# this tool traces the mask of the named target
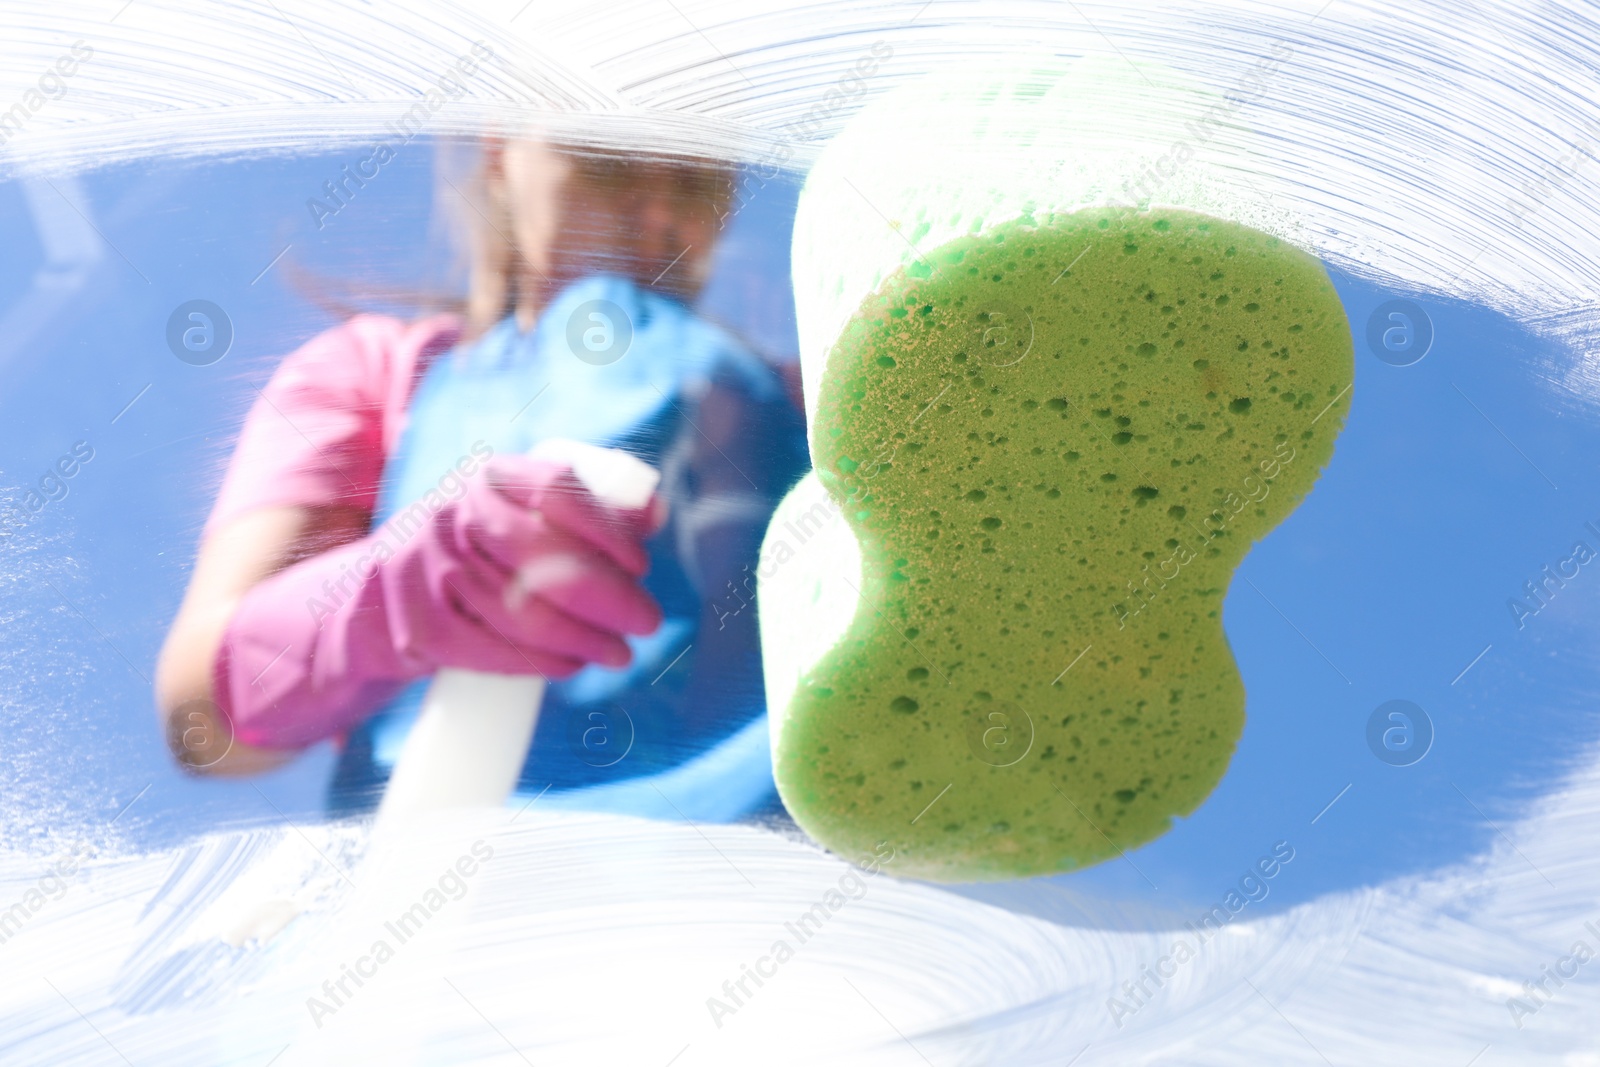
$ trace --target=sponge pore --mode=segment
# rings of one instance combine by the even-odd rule
[[[773,712],[776,779],[788,811],[819,841],[845,856],[894,845],[896,873],[940,880],[989,880],[1075,870],[1152,840],[1201,803],[1222,777],[1244,724],[1244,690],[1220,620],[1229,579],[1248,549],[1299,504],[1327,462],[1349,403],[1353,345],[1342,306],[1321,264],[1298,248],[1241,225],[1181,210],[1089,210],[1037,220],[1028,216],[949,243],[899,271],[865,300],[829,353],[811,433],[816,476],[856,542],[861,570],[850,610],[820,614],[802,598],[762,595],[764,639],[802,633],[820,653],[794,671]]]

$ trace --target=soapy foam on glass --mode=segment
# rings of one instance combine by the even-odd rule
[[[1222,597],[1243,554],[1300,502],[1329,458],[1349,400],[1353,348],[1341,303],[1319,262],[1283,239],[1215,216],[1176,208],[1087,207],[1046,215],[1021,198],[1019,214],[903,259],[828,345],[818,387],[808,396],[815,485],[802,485],[775,517],[768,543],[812,517],[839,512],[825,535],[837,547],[761,588],[778,787],[791,814],[817,839],[849,857],[888,839],[903,858],[896,872],[952,881],[1017,877],[1081,868],[1148,841],[1199,805],[1220,780],[1243,726],[1244,691],[1221,624]],[[979,130],[1040,118],[1035,104],[1001,93]],[[847,559],[845,578],[827,576]]]
[[[1587,744],[1579,765],[1478,861],[1413,881],[1332,895],[1288,917],[1255,920],[1189,966],[1194,977],[1112,1032],[1102,998],[1140,962],[1170,950],[1169,935],[1131,935],[1079,920],[1007,939],[1037,956],[988,967],[1009,915],[908,883],[873,885],[921,894],[888,916],[864,912],[854,955],[812,978],[787,968],[788,992],[761,994],[788,1014],[738,1020],[716,1033],[717,1047],[748,1037],[748,1055],[815,1063],[819,1009],[843,1029],[824,1028],[843,1047],[883,1052],[884,1020],[861,1005],[865,994],[927,1055],[1022,1062],[1019,1046],[1052,1063],[1082,1051],[1081,1065],[1198,1051],[1217,1062],[1271,1061],[1294,1039],[1238,974],[1270,974],[1258,983],[1308,1037],[1334,1062],[1464,1062],[1516,1040],[1519,1061],[1557,1064],[1594,1045],[1585,986],[1572,983],[1514,1035],[1504,1007],[1589,917],[1597,868],[1583,831],[1600,811],[1600,777]],[[1528,318],[1579,303],[1592,278],[1592,258],[1582,253],[1596,210],[1587,156],[1569,162],[1592,115],[1593,39],[1563,29],[1588,16],[1571,4],[1549,11],[1246,5],[1206,1],[1146,12],[1087,6],[1093,24],[1020,5],[939,11],[946,51],[964,49],[1002,23],[1060,52],[1174,53],[1225,87],[1275,39],[1294,45],[1267,98],[1286,153],[1271,178],[1312,222],[1319,252],[1345,265]],[[450,41],[419,49],[421,20],[471,39],[481,28],[470,13],[284,6],[292,24],[222,7],[127,12],[116,25],[134,27],[85,66],[7,148],[7,161],[104,164],[180,152],[257,152],[267,143],[300,149],[335,131],[373,135],[410,105],[453,53]],[[526,833],[506,878],[519,927],[507,928],[504,909],[485,921],[480,954],[447,970],[514,1044],[598,1059],[656,1056],[645,1041],[704,1009],[698,998],[736,970],[744,945],[686,983],[684,945],[701,952],[750,928],[728,920],[752,895],[736,876],[718,893],[704,840],[688,829],[617,819],[559,836]],[[305,984],[276,973],[278,998],[236,997],[204,1010],[123,1017],[109,1008],[101,972],[137,941],[135,919],[194,915],[194,900],[148,902],[174,869],[201,866],[183,849],[123,856],[72,889],[6,947],[16,973],[52,975],[7,986],[9,1014],[41,1021],[5,1036],[6,1062],[59,1064],[66,1042],[90,1056],[110,1053],[61,999],[66,995],[116,1047],[176,1062],[290,1063],[285,1028],[305,1019]],[[803,112],[862,49],[858,39],[818,40],[815,13],[725,22],[685,5],[722,51],[659,20],[550,23],[560,14],[532,8],[508,27],[543,50],[571,56],[577,91],[596,77],[587,58],[659,97],[785,117]],[[421,1014],[385,1016],[366,1038],[405,1026],[455,1062],[507,1052],[460,1022],[469,1010],[430,974]],[[896,47],[890,78],[931,63],[919,1],[864,24]],[[6,98],[16,101],[62,50],[51,33],[14,40]],[[463,130],[527,105],[509,91],[486,103],[477,83],[435,119]],[[98,218],[93,204],[61,176],[23,183],[64,219]],[[280,834],[318,865],[318,855],[286,828],[221,832],[193,843],[207,857]],[[60,826],[58,807],[31,777],[26,806],[7,813],[14,830]],[[569,914],[545,897],[550,869],[575,872],[639,857],[628,877],[606,865],[592,886],[560,886]],[[26,314],[2,344],[16,353],[61,288],[28,293]],[[1593,358],[1561,362],[1577,395],[1595,396]],[[41,727],[80,737],[44,716],[18,714],[11,741],[32,742]],[[772,881],[800,885],[816,857],[797,849]],[[715,826],[704,829],[741,868],[759,864]],[[303,828],[334,857],[328,836],[359,835],[359,826]],[[777,927],[809,899],[772,903],[765,921]],[[38,865],[18,861],[11,898],[38,879]],[[106,784],[113,812],[146,781]],[[670,146],[679,126],[634,120]],[[724,55],[747,71],[775,67],[787,76],[743,80]],[[1334,954],[1349,965],[1306,974],[1309,961]],[[1573,312],[1573,337],[1592,338],[1592,316]],[[42,760],[26,743],[12,754],[31,772]],[[115,258],[90,232],[83,255]],[[87,26],[105,10],[69,2]],[[232,862],[215,865],[212,884],[237,873]],[[173,77],[198,63],[216,77]],[[350,1043],[355,1059],[372,1056],[369,1040]],[[1557,876],[1557,896],[1531,865]],[[652,922],[673,937],[646,942]],[[636,1025],[615,1027],[620,1004]],[[824,547],[825,529],[798,550]],[[685,987],[688,1003],[662,999]]]

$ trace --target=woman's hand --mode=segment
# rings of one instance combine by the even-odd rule
[[[661,610],[639,584],[649,562],[643,542],[660,523],[662,506],[650,493],[625,505],[609,503],[589,487],[571,460],[548,455],[493,457],[464,484],[459,496],[415,503],[367,535],[300,560],[258,581],[238,598],[216,647],[209,694],[170,687],[175,704],[202,696],[214,702],[226,722],[227,740],[249,748],[296,749],[347,730],[395,695],[406,683],[445,667],[562,678],[591,663],[621,667],[631,659],[624,635],[651,633],[661,623]]]
[[[385,587],[390,644],[411,673],[418,675],[446,666],[512,674],[536,673],[553,678],[566,677],[590,662],[620,668],[632,659],[622,635],[651,634],[661,623],[660,609],[638,583],[649,565],[643,542],[659,523],[659,505],[628,508],[607,504],[582,482],[572,464],[544,457],[500,456],[491,458],[460,499],[450,502],[373,574]],[[407,512],[403,512],[371,539],[393,538]]]

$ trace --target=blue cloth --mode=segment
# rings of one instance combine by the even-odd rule
[[[563,437],[624,449],[660,470],[671,518],[648,545],[652,567],[643,584],[662,606],[666,620],[654,635],[630,640],[635,661],[621,671],[592,666],[549,687],[517,791],[547,806],[723,822],[778,807],[771,769],[752,580],[764,529],[776,504],[808,466],[803,422],[770,368],[725,332],[697,318],[683,305],[604,274],[575,282],[557,296],[526,335],[509,317],[479,339],[438,358],[419,381],[398,446],[386,465],[374,522],[382,522],[424,495],[481,441],[500,453],[525,452],[544,439]],[[416,682],[350,735],[334,779],[329,807],[339,815],[374,807],[417,715],[428,683]]]

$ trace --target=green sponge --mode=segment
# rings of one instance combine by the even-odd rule
[[[1023,216],[915,255],[867,296],[828,352],[810,425],[815,471],[777,511],[764,548],[759,594],[778,789],[791,814],[818,841],[849,857],[892,843],[899,874],[944,880],[1002,879],[1078,869],[1151,840],[1201,803],[1221,778],[1243,727],[1244,691],[1222,627],[1221,608],[1231,575],[1251,545],[1292,512],[1328,460],[1349,402],[1353,347],[1341,303],[1318,260],[1275,236],[1193,211],[1092,209]]]

